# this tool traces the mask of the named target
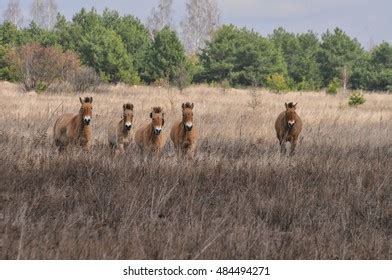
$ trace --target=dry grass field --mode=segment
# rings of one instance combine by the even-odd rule
[[[259,92],[260,105],[253,109],[249,105],[252,99],[247,90],[228,90],[224,92],[216,88],[198,87],[188,89],[183,93],[161,88],[116,86],[99,93],[86,93],[94,97],[93,121],[94,144],[89,154],[73,148],[61,155],[52,146],[53,122],[63,112],[78,112],[80,104],[77,96],[68,94],[56,95],[23,94],[14,84],[0,83],[0,259],[392,259],[392,95],[366,94],[367,103],[356,108],[347,106],[347,95],[328,96],[323,93],[290,93],[278,95],[263,91]],[[200,134],[196,157],[193,161],[177,161],[171,141],[167,141],[161,159],[144,159],[133,145],[126,155],[114,156],[107,147],[106,132],[110,118],[121,116],[122,103],[131,102],[135,105],[135,128],[146,122],[152,106],[162,105],[167,113],[164,134],[168,137],[171,124],[181,116],[181,102],[195,102],[195,122]],[[274,130],[274,120],[288,101],[298,102],[298,112],[304,124],[295,157],[281,156]]]

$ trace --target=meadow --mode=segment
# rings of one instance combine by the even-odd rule
[[[318,92],[275,94],[259,89],[252,94],[246,89],[222,89],[203,86],[190,87],[180,94],[176,89],[115,86],[81,96],[94,96],[92,121],[94,140],[91,152],[87,153],[76,148],[59,155],[53,144],[53,123],[59,115],[66,112],[78,112],[80,105],[78,96],[73,94],[46,94],[24,93],[14,84],[0,83],[0,259],[392,259],[392,95],[365,93],[366,103],[357,107],[347,106],[348,95],[340,94],[333,96]],[[110,119],[121,116],[122,104],[134,103],[136,128],[149,120],[148,116],[152,106],[164,106],[166,120],[163,133],[168,139],[160,159],[143,158],[134,144],[125,155],[115,155],[108,149],[106,131]],[[194,102],[195,125],[200,132],[195,160],[177,160],[169,135],[171,124],[181,117],[181,102]],[[274,128],[275,119],[289,101],[296,102],[304,126],[294,157],[281,156]]]

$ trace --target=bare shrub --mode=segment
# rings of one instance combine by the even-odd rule
[[[71,84],[73,87],[74,91],[79,92],[94,91],[100,84],[100,79],[98,75],[93,68],[84,66],[75,70],[69,80]]]
[[[248,102],[247,106],[251,108],[254,112],[258,107],[260,107],[262,103],[261,104],[260,96],[259,92],[258,92],[256,87],[251,87],[248,92],[250,99]]]
[[[35,43],[30,43],[23,46],[11,49],[5,57],[14,70],[16,75],[21,83],[22,83],[27,91],[32,90],[43,91],[47,89],[51,84],[57,80],[66,80],[73,71],[78,68],[80,64],[77,56],[71,52],[67,52],[63,53],[60,49],[53,47],[45,47]]]

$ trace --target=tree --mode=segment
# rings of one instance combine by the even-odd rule
[[[113,31],[100,26],[96,26],[98,27],[83,35],[80,42],[77,46],[77,50],[83,63],[95,69],[103,81],[111,82],[113,83],[122,82],[130,84],[135,84],[139,82],[139,78],[133,67],[132,59],[128,54],[120,36],[119,36]]]
[[[23,23],[23,17],[22,12],[20,6],[20,1],[18,0],[9,0],[8,3],[7,7],[3,14],[4,21],[6,21],[10,22],[19,28],[22,27]]]
[[[385,91],[392,90],[392,46],[388,43],[384,42],[374,48],[370,53],[365,53],[362,58],[356,61],[353,67],[353,72],[351,78],[352,87],[355,89],[381,90]]]
[[[129,55],[131,55],[133,59],[134,68],[140,72],[142,68],[144,58],[152,42],[148,31],[145,27],[140,21],[140,20],[131,15],[120,16],[117,11],[112,11],[105,9],[102,15],[102,21],[104,26],[116,32],[120,36]]]
[[[375,72],[375,78],[372,84],[372,89],[379,90],[392,90],[392,45],[386,42],[383,42],[372,50],[371,55],[371,63]]]
[[[312,32],[297,34],[290,33],[280,27],[280,28],[274,30],[270,38],[277,48],[281,49],[286,63],[287,64],[288,74],[291,80],[295,83],[297,88],[301,90],[311,90],[318,89],[321,85],[321,78],[319,66],[316,60],[317,54],[320,48],[320,44],[316,34]]]
[[[339,28],[335,28],[332,34],[328,29],[322,36],[322,41],[320,50],[318,56],[318,60],[320,64],[320,69],[323,79],[323,85],[325,86],[332,80],[337,77],[341,77],[344,70],[348,71],[348,76],[353,70],[353,66],[357,59],[363,58],[364,51],[359,42],[355,39],[351,38]]]
[[[280,50],[275,48],[272,42],[253,31],[250,31],[244,28],[240,29],[232,25],[224,25],[213,35],[212,39],[201,52],[199,56],[200,63],[204,69],[195,77],[195,81],[204,82],[221,82],[227,80],[233,85],[264,85],[268,77],[275,73],[287,76],[287,68]]]
[[[172,17],[173,11],[173,0],[159,0],[159,2],[158,7],[154,7],[151,11],[151,13],[147,20],[147,27],[150,32],[150,35],[153,37],[157,31],[158,32],[167,26],[173,29]]]
[[[205,42],[210,39],[213,33],[218,29],[219,25],[219,20],[220,14],[216,0],[189,0],[186,4],[186,16],[181,23],[183,41],[187,52],[190,53],[194,53],[205,46]]]
[[[6,58],[10,65],[14,68],[16,76],[20,82],[22,82],[26,90],[43,90],[45,89],[56,80],[64,80],[69,76],[71,72],[76,70],[79,66],[79,59],[75,54],[68,52],[63,53],[60,49],[53,47],[45,47],[35,43],[30,43],[20,47],[10,49],[6,56]]]
[[[31,15],[32,21],[33,21],[40,27],[48,30],[53,28],[56,22],[57,18],[58,10],[57,5],[55,0],[33,0],[30,13]]]
[[[21,39],[21,33],[18,29],[17,26],[10,22],[7,21],[0,25],[0,44],[3,45],[14,45],[19,44],[19,43]]]
[[[171,30],[169,27],[165,27],[160,31],[155,34],[153,42],[146,57],[144,69],[142,76],[145,81],[149,83],[162,79],[166,79],[172,83],[177,74],[177,70],[184,65],[186,61],[185,52],[183,47],[175,31]]]

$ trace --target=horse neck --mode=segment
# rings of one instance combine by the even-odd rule
[[[150,123],[147,129],[148,129],[148,138],[152,143],[153,141],[153,143],[157,141],[157,138],[158,140],[161,134],[159,135],[154,134],[153,131],[153,125],[154,124]]]
[[[81,136],[87,136],[91,131],[91,126],[89,125],[85,125],[83,121],[83,117],[81,113],[79,113],[79,114],[75,116],[76,130],[78,135]]]
[[[121,132],[121,133],[126,134],[128,134],[129,130],[128,132],[125,127],[125,121],[123,117],[119,122],[118,125],[118,127]]]
[[[185,127],[185,123],[183,119],[179,125],[179,135],[181,138],[185,138],[186,136],[190,134],[191,131],[187,131]]]

